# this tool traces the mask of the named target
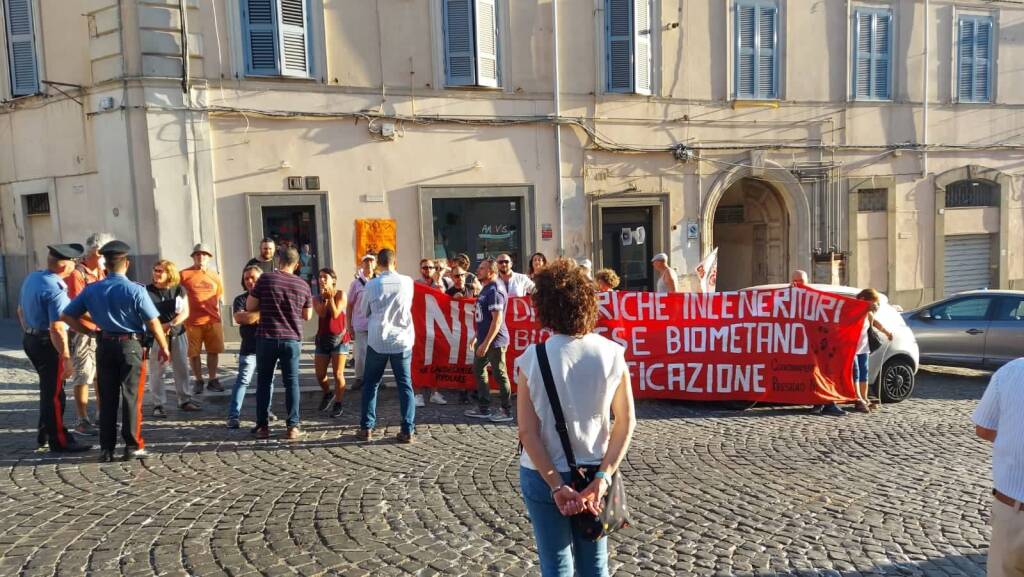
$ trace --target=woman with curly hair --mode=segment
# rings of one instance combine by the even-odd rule
[[[593,283],[579,266],[566,260],[556,260],[535,275],[536,290],[532,296],[539,323],[553,333],[543,345],[549,359],[553,380],[571,437],[573,451],[578,465],[599,465],[599,472],[591,484],[579,492],[571,487],[568,461],[561,445],[537,356],[537,345],[529,346],[517,360],[519,434],[524,449],[520,463],[520,477],[522,493],[534,530],[543,577],[607,575],[607,537],[594,542],[573,530],[570,516],[585,511],[596,514],[601,510],[608,483],[626,454],[636,424],[630,379],[623,347],[593,332],[599,314]]]
[[[620,278],[615,271],[609,268],[604,268],[599,270],[595,274],[595,280],[598,286],[598,290],[601,292],[616,290],[620,283]]]

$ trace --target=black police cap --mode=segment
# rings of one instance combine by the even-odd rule
[[[50,256],[62,260],[72,260],[82,257],[84,253],[84,246],[75,242],[70,244],[65,244],[47,245]]]
[[[131,250],[130,246],[125,242],[118,240],[114,240],[105,244],[99,249],[99,253],[106,257],[113,256],[117,256],[129,254]]]

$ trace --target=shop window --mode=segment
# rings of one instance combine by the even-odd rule
[[[460,253],[467,253],[474,266],[483,258],[492,258],[502,253],[508,253],[512,258],[514,270],[522,272],[525,262],[522,243],[523,211],[522,197],[498,197],[494,198],[436,198],[432,200],[434,250],[434,258],[450,258]]]

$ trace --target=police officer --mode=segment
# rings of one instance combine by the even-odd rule
[[[101,462],[112,462],[116,442],[118,403],[122,403],[122,436],[125,442],[123,460],[148,458],[141,434],[143,393],[146,381],[145,369],[149,351],[142,346],[147,329],[158,345],[161,361],[169,360],[168,344],[158,318],[159,313],[143,286],[129,280],[126,275],[130,263],[127,256],[131,248],[126,243],[114,240],[101,247],[99,252],[104,256],[107,276],[104,280],[87,286],[66,308],[61,318],[75,331],[90,332],[79,320],[87,311],[99,329],[97,336],[97,375],[99,395]]]
[[[61,277],[66,276],[75,266],[74,259],[81,257],[84,251],[81,244],[48,245],[47,268],[28,275],[21,288],[18,315],[24,333],[23,342],[24,351],[38,374],[40,382],[40,416],[38,445],[48,444],[52,452],[80,452],[89,450],[91,446],[78,443],[64,425],[63,417],[65,405],[64,380],[70,365],[70,349],[65,323],[61,321],[61,315],[68,303],[67,288]]]

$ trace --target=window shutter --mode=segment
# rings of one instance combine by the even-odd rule
[[[277,51],[276,17],[275,12],[276,0],[243,0],[243,22],[245,30],[245,50],[247,61],[247,74],[272,76],[279,74]]]
[[[279,0],[279,19],[278,23],[279,43],[281,58],[281,72],[282,76],[309,77],[310,71],[308,53],[307,15],[305,8],[306,0]]]
[[[476,0],[475,18],[477,83],[479,86],[494,87],[499,87],[497,9],[496,0]]]
[[[24,96],[39,93],[39,83],[34,36],[31,0],[7,0],[5,19],[7,25],[8,53],[10,68],[12,96]]]
[[[854,91],[855,98],[869,98],[871,94],[871,70],[872,17],[871,13],[856,12],[855,46]]]
[[[993,22],[989,19],[975,20],[974,77],[973,81],[974,87],[973,100],[977,102],[991,102],[991,51]]]
[[[607,0],[606,7],[606,34],[607,84],[609,92],[627,93],[634,91],[632,9],[635,0]]]
[[[756,97],[772,99],[777,97],[776,82],[777,75],[776,70],[776,49],[777,7],[761,6],[758,10],[757,26],[758,30],[757,63],[757,86]]]
[[[651,87],[652,26],[651,17],[651,5],[650,0],[634,0],[633,11],[633,30],[634,44],[633,49],[634,83],[634,92],[638,94],[651,95]]]
[[[890,61],[891,31],[891,21],[892,17],[890,13],[875,13],[873,17],[874,30],[872,37],[872,47],[874,66],[872,81],[872,90],[871,97],[886,100],[891,98],[890,78],[891,80]]]
[[[443,0],[444,12],[446,84],[450,86],[471,86],[476,84],[473,20],[473,0]]]
[[[755,50],[756,32],[756,10],[755,6],[736,4],[736,16],[735,51],[736,55],[735,74],[736,94],[738,98],[753,98],[756,93],[756,54]]]
[[[974,56],[975,34],[974,21],[969,19],[960,19],[959,26],[958,43],[959,47],[958,80],[958,100],[966,102],[973,101]]]

